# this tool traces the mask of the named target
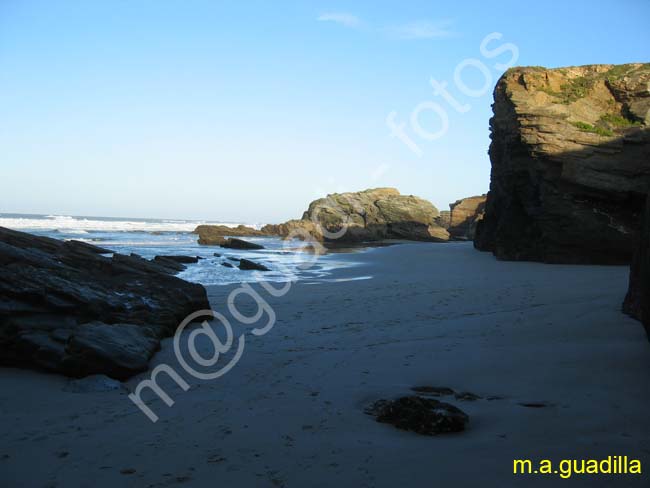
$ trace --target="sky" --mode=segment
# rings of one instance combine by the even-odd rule
[[[0,212],[127,217],[186,218],[257,223],[299,218],[311,200],[329,193],[387,186],[428,199],[441,210],[457,199],[486,192],[489,187],[489,124],[493,86],[508,65],[560,66],[650,61],[650,0],[599,1],[499,2],[471,1],[442,2],[420,1],[297,2],[164,0],[63,1],[0,0]]]

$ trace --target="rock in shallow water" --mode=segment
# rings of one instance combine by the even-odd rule
[[[199,235],[198,243],[202,245],[220,245],[225,241],[226,236],[251,237],[268,236],[268,233],[249,227],[242,225],[235,227],[230,227],[222,225],[199,225],[194,231],[194,233]]]
[[[366,412],[374,416],[378,422],[390,424],[400,429],[410,431],[429,436],[463,431],[469,420],[469,416],[458,408],[450,404],[429,398],[423,398],[419,396],[407,396],[392,400],[381,400],[373,404]]]
[[[254,243],[249,242],[241,239],[233,238],[229,238],[219,245],[224,248],[247,250],[255,250],[264,249],[264,246]]]
[[[173,255],[172,255],[164,255],[160,256],[156,256],[153,260],[168,260],[183,264],[194,264],[198,262],[201,258],[198,256]]]
[[[242,258],[239,262],[240,262],[239,267],[240,270],[251,270],[266,271],[270,271],[270,269],[263,265],[258,263],[256,263],[247,259]]]

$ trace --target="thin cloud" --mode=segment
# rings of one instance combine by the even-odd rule
[[[361,23],[359,18],[354,15],[348,13],[338,12],[322,13],[317,19],[318,21],[327,22],[332,22],[351,28],[358,27]]]
[[[418,39],[445,39],[455,37],[456,33],[450,29],[452,25],[452,21],[446,20],[440,21],[418,21],[390,27],[386,29],[387,34],[392,37],[399,39],[411,40]]]

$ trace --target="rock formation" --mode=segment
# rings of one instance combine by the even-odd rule
[[[171,273],[177,273],[182,271],[186,269],[186,264],[194,264],[198,262],[200,258],[198,256],[194,257],[188,256],[154,256],[153,262],[167,269]]]
[[[558,263],[630,263],[638,231],[638,221],[647,189],[646,183],[650,173],[650,91],[650,64],[630,64],[625,65],[598,65],[552,69],[532,67],[510,69],[501,77],[494,91],[493,117],[490,122],[492,140],[489,153],[492,165],[491,182],[484,219],[478,225],[475,244],[478,249],[491,251],[500,259],[531,260]]]
[[[250,260],[243,258],[239,262],[239,266],[238,266],[240,270],[248,270],[267,271],[271,271],[268,267]]]
[[[149,261],[135,255],[128,256],[115,254],[111,257],[103,256],[111,251],[75,241],[67,242],[0,228],[0,362],[5,365],[47,369],[73,376],[82,376],[101,373],[120,380],[145,369],[161,338],[172,334],[180,322],[190,313],[210,307],[205,290],[201,285],[191,284],[173,276],[170,264],[181,265],[172,259]]]
[[[631,266],[629,287],[623,307],[624,311],[642,322],[650,340],[650,193],[647,200],[641,228],[639,244]]]
[[[446,229],[448,229],[451,221],[451,211],[447,210],[440,210],[439,215],[436,219],[436,223],[440,226]]]
[[[419,434],[432,436],[464,431],[469,420],[469,416],[456,406],[435,399],[412,395],[390,400],[379,400],[366,409],[366,413],[376,417],[377,422],[390,424],[400,429],[414,432]]]
[[[450,204],[449,220],[447,229],[451,237],[456,240],[474,240],[476,227],[479,221],[483,219],[485,209],[486,195],[481,195],[462,199]]]
[[[226,238],[220,245],[221,247],[233,249],[248,250],[257,250],[264,249],[264,246],[258,244],[235,238]]]
[[[222,225],[199,225],[194,231],[194,233],[199,235],[198,243],[204,245],[220,245],[224,243],[227,236],[244,237],[253,237],[268,236],[268,233],[249,227],[242,225],[235,227],[230,227]]]
[[[379,188],[356,192],[335,194],[313,201],[300,220],[292,220],[283,224],[266,226],[261,231],[286,237],[293,232],[306,233],[321,241],[347,243],[393,239],[400,239],[430,241],[448,241],[449,233],[436,222],[440,212],[429,202],[414,196],[401,195],[398,190],[391,188]],[[319,223],[326,232],[320,232]]]
[[[198,262],[202,258],[198,256],[174,255],[161,255],[159,256],[155,256],[154,260],[161,260],[165,261],[166,260],[171,261],[182,264],[194,264]]]

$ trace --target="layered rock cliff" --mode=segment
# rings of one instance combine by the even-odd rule
[[[286,237],[293,232],[305,232],[322,241],[348,243],[353,242],[376,241],[387,239],[399,239],[433,241],[446,241],[450,238],[447,230],[438,224],[439,211],[429,202],[416,196],[402,195],[395,188],[378,188],[357,192],[335,194],[313,201],[300,220],[292,220],[282,224],[265,226],[261,231]]]
[[[475,246],[479,249],[493,252],[499,259],[534,260],[558,263],[630,263],[637,240],[639,218],[647,190],[647,181],[650,176],[650,91],[650,64],[629,64],[624,65],[597,65],[551,69],[533,67],[511,69],[504,74],[495,87],[491,133],[490,157],[492,165],[491,180],[484,219],[478,225]]]
[[[135,255],[104,255],[112,251],[75,241],[67,242],[0,228],[0,364],[45,369],[75,376],[103,373],[120,380],[146,369],[150,358],[158,347],[161,338],[173,334],[180,322],[191,312],[210,308],[205,289],[200,285],[189,283],[173,276],[179,265],[172,259],[149,261]]]
[[[474,240],[477,223],[483,219],[485,210],[486,195],[469,197],[458,200],[450,205],[449,218],[447,229],[453,239],[460,240]]]

